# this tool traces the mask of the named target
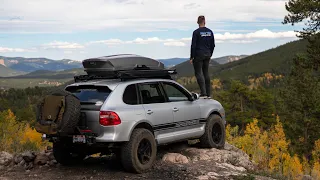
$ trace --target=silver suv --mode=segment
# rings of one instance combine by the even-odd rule
[[[61,141],[54,141],[54,154],[58,162],[62,164],[70,164],[71,161],[77,158],[82,160],[86,155],[97,153],[115,153],[121,161],[124,168],[128,171],[137,173],[141,173],[151,168],[156,158],[157,150],[157,146],[194,139],[199,139],[202,147],[209,148],[223,148],[225,141],[225,126],[226,122],[224,109],[220,103],[213,99],[200,99],[198,94],[192,93],[172,79],[166,78],[152,78],[133,78],[125,80],[118,78],[105,79],[97,78],[92,78],[88,80],[77,82],[66,87],[65,91],[69,92],[76,96],[80,101],[81,105],[81,116],[77,127],[81,133],[75,134],[68,140],[64,140],[64,145],[61,145],[62,137],[59,137]],[[74,153],[76,156],[68,155]]]

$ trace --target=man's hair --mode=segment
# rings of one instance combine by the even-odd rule
[[[199,25],[204,23],[205,22],[205,18],[202,14],[200,17],[199,15],[197,22]]]

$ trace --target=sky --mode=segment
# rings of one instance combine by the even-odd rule
[[[190,55],[190,48],[192,32],[199,27],[196,22],[199,15],[204,15],[206,19],[206,26],[213,31],[216,43],[213,58],[228,55],[251,55],[283,44],[297,39],[295,30],[302,30],[302,25],[294,26],[281,24],[287,12],[285,8],[286,0],[0,0],[0,56],[18,57],[44,57],[54,59],[69,59],[78,60],[115,54],[136,54],[158,59],[181,57],[187,59]]]

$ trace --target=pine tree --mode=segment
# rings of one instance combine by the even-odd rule
[[[291,72],[287,78],[286,82],[283,89],[280,92],[281,99],[280,106],[282,118],[286,132],[295,150],[299,154],[303,154],[307,157],[310,157],[310,151],[313,147],[313,144],[318,137],[320,137],[320,119],[318,118],[320,114],[320,83],[319,79],[315,74],[314,70],[310,68],[308,60],[305,56],[298,56],[294,60],[293,66]]]

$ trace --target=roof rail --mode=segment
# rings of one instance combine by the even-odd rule
[[[74,76],[74,81],[76,82],[80,82],[98,79],[121,79],[121,81],[129,80],[134,79],[153,79],[157,78],[164,79],[172,79],[171,75],[177,74],[176,70],[160,69],[151,69],[148,67],[144,65],[142,65],[130,70],[124,70],[108,71],[104,71],[98,70],[98,72],[93,75],[86,75]]]

